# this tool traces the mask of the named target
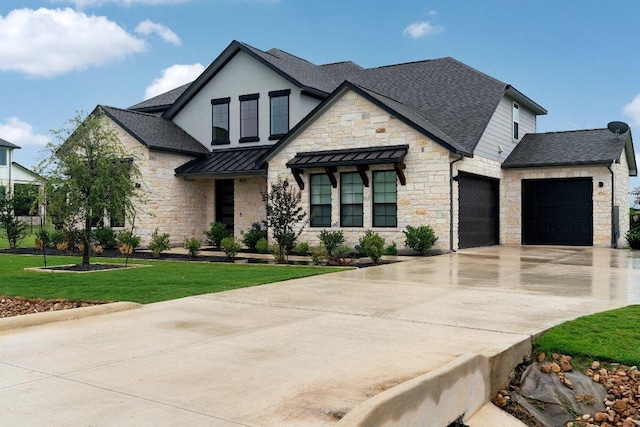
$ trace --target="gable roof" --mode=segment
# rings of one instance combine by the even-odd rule
[[[173,122],[151,114],[105,106],[97,106],[95,112],[99,110],[104,111],[104,113],[141,143],[151,149],[178,153],[182,154],[195,156],[207,154],[210,151]]]
[[[238,52],[244,52],[252,57],[303,90],[308,95],[324,98],[350,75],[362,69],[352,62],[347,62],[318,66],[308,61],[290,54],[279,49],[272,49],[266,52],[234,40],[207,68],[175,101],[163,114],[163,118],[172,119]]]
[[[1,138],[0,139],[0,147],[5,147],[15,149],[19,149],[22,148],[18,146],[5,140]]]
[[[127,108],[127,109],[150,113],[155,112],[162,112],[169,108],[192,83],[188,83],[181,86],[136,104]]]
[[[504,162],[501,168],[518,168],[599,164],[608,165],[619,161],[624,150],[629,167],[630,175],[637,176],[637,169],[631,133],[630,129],[626,134],[616,135],[605,129],[596,129],[532,134],[526,134]]]

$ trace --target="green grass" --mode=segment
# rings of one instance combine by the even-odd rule
[[[60,298],[77,300],[126,301],[142,303],[150,303],[206,293],[210,293],[339,271],[340,269],[329,267],[261,265],[139,260],[130,260],[131,264],[149,264],[153,267],[93,272],[81,274],[73,273],[50,273],[23,271],[28,267],[40,267],[44,264],[42,256],[10,255],[0,254],[0,295],[50,299]],[[79,263],[81,259],[77,257],[52,256],[47,258],[48,266]],[[122,259],[93,258],[93,261],[123,263]]]
[[[34,247],[35,243],[35,234],[26,234],[25,238],[20,241],[18,245],[19,248],[23,248]],[[3,229],[0,233],[0,249],[9,249],[9,242]]]
[[[536,353],[543,352],[548,354],[553,352],[570,355],[579,359],[585,359],[623,363],[629,365],[640,365],[640,305],[632,305],[626,307],[582,317],[562,324],[549,330],[533,343]]]

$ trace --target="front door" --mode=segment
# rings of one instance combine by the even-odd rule
[[[234,230],[234,180],[216,180],[215,185],[215,221],[223,223],[227,226],[227,230],[232,234]]]

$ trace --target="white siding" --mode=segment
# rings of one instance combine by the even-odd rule
[[[504,96],[500,102],[481,138],[473,154],[492,160],[497,161],[502,163],[516,146],[518,142],[512,138],[512,111],[513,99]],[[519,135],[520,139],[527,133],[536,133],[536,115],[519,102]]]
[[[9,171],[9,166],[12,161],[12,152],[13,150],[6,147],[0,147],[0,149],[5,149],[7,152],[6,159],[7,157],[7,165],[0,165],[0,186],[8,187],[10,174]]]
[[[320,101],[301,94],[300,89],[268,67],[262,64],[244,52],[240,52],[219,71],[211,80],[180,112],[174,119],[175,123],[209,149],[256,146],[271,144],[276,141],[269,141],[270,131],[270,99],[268,93],[272,91],[290,89],[291,93],[289,99],[289,117],[290,129],[294,126],[310,111],[317,105]],[[239,144],[240,132],[240,107],[239,96],[259,93],[259,106],[258,121],[260,142]],[[211,146],[212,136],[212,114],[211,99],[230,98],[229,111],[230,145]]]

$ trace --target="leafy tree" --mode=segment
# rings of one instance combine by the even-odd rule
[[[66,123],[66,127],[54,132],[59,142],[47,145],[50,156],[39,165],[48,181],[45,190],[49,211],[55,218],[56,226],[63,226],[70,231],[75,227],[81,229],[82,264],[87,266],[90,262],[90,237],[93,220],[111,212],[124,211],[129,217],[135,213],[134,204],[140,197],[136,190],[133,178],[140,176],[138,168],[119,140],[116,131],[105,123],[103,110],[98,108],[88,116],[80,113]]]
[[[287,247],[292,245],[293,241],[300,235],[306,223],[305,219],[307,214],[300,205],[302,196],[302,192],[290,187],[288,181],[278,177],[277,182],[271,185],[271,190],[267,192],[262,192],[262,199],[265,204],[266,212],[266,219],[264,222],[267,228],[271,230],[278,247],[278,262],[285,262],[287,258]]]
[[[10,192],[4,194],[0,194],[0,223],[4,229],[11,249],[15,249],[26,234],[26,226],[16,215],[16,207],[21,201]]]

